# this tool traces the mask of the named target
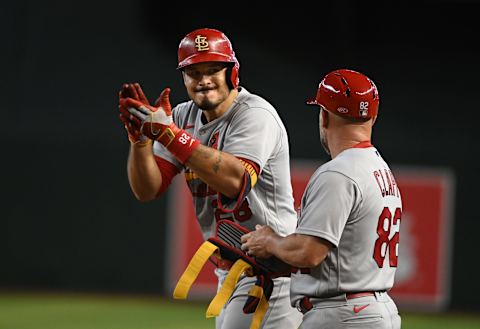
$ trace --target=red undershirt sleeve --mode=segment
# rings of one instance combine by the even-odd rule
[[[155,197],[159,197],[163,192],[165,192],[168,187],[171,183],[172,179],[178,174],[180,173],[179,169],[173,164],[166,160],[160,157],[156,156],[155,155],[155,160],[160,171],[162,176],[162,183],[160,188]]]

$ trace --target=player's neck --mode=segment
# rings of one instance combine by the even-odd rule
[[[231,107],[239,92],[237,88],[231,90],[227,98],[220,104],[214,109],[207,111],[203,111],[203,113],[208,123],[220,117]]]
[[[356,133],[351,134],[343,134],[329,139],[329,147],[331,158],[334,159],[339,154],[344,151],[351,148],[356,147],[359,143],[370,141],[371,136],[370,134]]]

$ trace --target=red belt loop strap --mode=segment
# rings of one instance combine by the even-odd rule
[[[353,299],[363,297],[371,296],[375,296],[375,293],[373,292],[358,292],[354,293],[347,293],[346,295],[346,299]]]
[[[302,314],[304,314],[311,310],[313,307],[313,305],[309,297],[305,296],[299,302],[297,308]],[[370,291],[368,292],[362,292],[346,293],[345,295],[347,300],[352,299],[363,297],[371,296],[375,296],[375,292]]]

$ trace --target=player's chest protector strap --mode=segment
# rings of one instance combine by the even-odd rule
[[[206,311],[206,318],[214,317],[219,315],[222,309],[231,296],[240,277],[244,273],[248,276],[257,276],[256,284],[250,289],[248,298],[243,309],[244,313],[254,313],[250,329],[256,329],[260,327],[263,318],[268,308],[268,301],[273,290],[273,278],[283,276],[290,276],[291,271],[291,267],[287,264],[275,258],[258,260],[246,255],[241,249],[241,236],[249,232],[247,229],[233,222],[226,220],[221,220],[217,224],[215,237],[210,238],[202,244],[193,257],[177,284],[173,294],[174,299],[186,299],[191,286],[204,266],[211,256],[232,261],[233,265],[229,271],[227,277]]]

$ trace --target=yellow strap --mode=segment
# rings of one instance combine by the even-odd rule
[[[260,326],[265,315],[267,310],[268,310],[269,304],[267,300],[266,299],[265,295],[263,295],[263,290],[260,286],[261,291],[261,295],[259,303],[255,311],[250,327],[250,329],[256,329],[260,328]],[[259,286],[254,286],[257,287]]]
[[[248,294],[248,295],[253,297],[260,298],[263,296],[263,288],[257,285],[253,285]]]
[[[199,273],[209,258],[213,253],[218,250],[217,246],[206,240],[200,247],[192,258],[188,266],[182,275],[177,284],[173,293],[173,297],[176,299],[186,299],[191,286],[196,279]]]
[[[206,312],[206,318],[215,317],[220,314],[221,310],[232,294],[239,279],[242,273],[243,273],[247,270],[251,269],[251,265],[250,265],[241,259],[238,259],[231,268],[220,289],[214,298],[211,302]]]
[[[246,171],[247,171],[251,178],[251,187],[252,189],[255,185],[258,179],[257,174],[253,166],[249,163],[241,159],[240,160]]]

